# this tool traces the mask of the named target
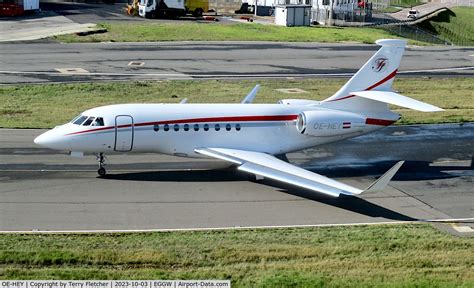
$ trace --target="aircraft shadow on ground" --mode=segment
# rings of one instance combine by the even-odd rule
[[[285,193],[326,204],[327,205],[343,209],[349,211],[375,218],[382,218],[399,221],[414,221],[419,220],[383,207],[358,197],[341,195],[337,198],[327,196],[305,189],[294,187],[290,187],[287,189],[279,189],[279,191]]]
[[[286,193],[346,210],[371,217],[378,218],[382,218],[399,221],[415,221],[416,219],[367,201],[361,198],[342,195],[338,198],[334,198],[311,191],[268,179],[265,179],[262,184],[277,188],[281,192]],[[108,175],[106,179],[115,180],[142,181],[150,181],[163,182],[170,181],[193,182],[221,182],[244,181],[249,179],[248,175],[231,168],[231,169],[202,170],[170,171],[159,171],[135,173],[125,173]],[[441,179],[457,177],[442,171],[453,170],[473,170],[473,164],[469,167],[451,166],[430,166],[430,162],[424,161],[407,161],[394,178],[397,181],[408,181]],[[382,161],[384,162],[372,163],[364,167],[352,168],[345,166],[317,169],[315,172],[319,173],[331,178],[346,177],[358,177],[380,175],[394,165],[398,161]]]
[[[471,160],[471,166],[457,166],[443,165],[431,166],[431,161],[406,161],[394,177],[393,180],[398,181],[409,181],[428,180],[445,179],[458,177],[457,173],[448,173],[445,171],[465,171],[474,169],[473,162]],[[371,163],[366,166],[361,167],[339,166],[325,166],[317,167],[308,170],[316,173],[324,175],[330,178],[353,177],[359,177],[381,175],[387,171],[399,161],[380,161],[382,162]]]
[[[220,182],[245,181],[249,179],[248,175],[232,168],[205,170],[179,170],[178,165],[173,165],[174,170],[143,172],[112,174],[107,175],[106,179],[115,180],[142,181],[146,181],[165,182],[169,181],[190,182]],[[406,161],[393,179],[396,181],[407,181],[428,180],[445,179],[459,177],[454,174],[443,172],[451,170],[461,171],[474,170],[473,163],[470,167],[456,166],[430,166],[430,161]],[[398,161],[384,161],[380,162],[372,163],[362,167],[338,166],[323,166],[308,170],[330,178],[353,177],[358,177],[379,176],[389,170]]]
[[[215,169],[213,170],[172,170],[162,171],[142,172],[132,173],[110,174],[105,177],[106,179],[115,180],[142,181],[167,182],[224,182],[245,181],[249,179],[247,175],[234,170],[235,169]]]
[[[382,218],[399,221],[413,221],[418,220],[375,204],[369,202],[361,198],[341,195],[339,198],[332,198],[313,191],[303,189],[272,180],[265,180],[259,184],[277,188],[280,192],[289,194],[325,204],[371,217],[378,218]],[[218,182],[245,181],[250,178],[245,174],[234,170],[226,169],[228,170],[210,170],[188,171],[159,171],[153,172],[131,173],[108,175],[105,179],[116,180],[147,181],[165,182],[170,181],[199,182]]]

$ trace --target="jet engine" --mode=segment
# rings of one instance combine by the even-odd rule
[[[314,104],[318,105],[320,103],[319,101],[302,99],[282,99],[277,102],[277,104],[294,105],[307,105]]]
[[[299,114],[297,120],[296,127],[299,132],[304,135],[324,137],[335,136],[361,131],[365,124],[366,117],[355,113],[338,111],[306,111]]]

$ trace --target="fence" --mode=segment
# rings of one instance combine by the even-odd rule
[[[397,25],[392,24],[384,25],[378,25],[374,27],[387,31],[391,33],[402,37],[424,42],[435,44],[448,45],[453,45],[448,41],[442,39],[436,35],[420,28],[416,26],[407,25],[407,24],[400,23]]]

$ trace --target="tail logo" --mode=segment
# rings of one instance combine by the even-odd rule
[[[373,63],[372,69],[373,71],[379,73],[377,72],[382,72],[386,70],[388,66],[389,61],[388,60],[386,57],[380,57],[376,59],[375,59]]]

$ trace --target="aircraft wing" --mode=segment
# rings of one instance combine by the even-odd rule
[[[309,171],[278,159],[271,155],[265,153],[241,150],[221,148],[205,148],[201,149],[196,149],[195,152],[211,157],[237,164],[239,170],[254,174],[322,193],[333,197],[337,197],[341,194],[350,195],[357,195],[366,191],[379,191],[384,188],[402,165],[403,161],[399,162],[381,177],[366,189],[362,190]]]
[[[258,92],[260,88],[260,85],[257,84],[241,102],[241,104],[248,104],[252,103]]]

